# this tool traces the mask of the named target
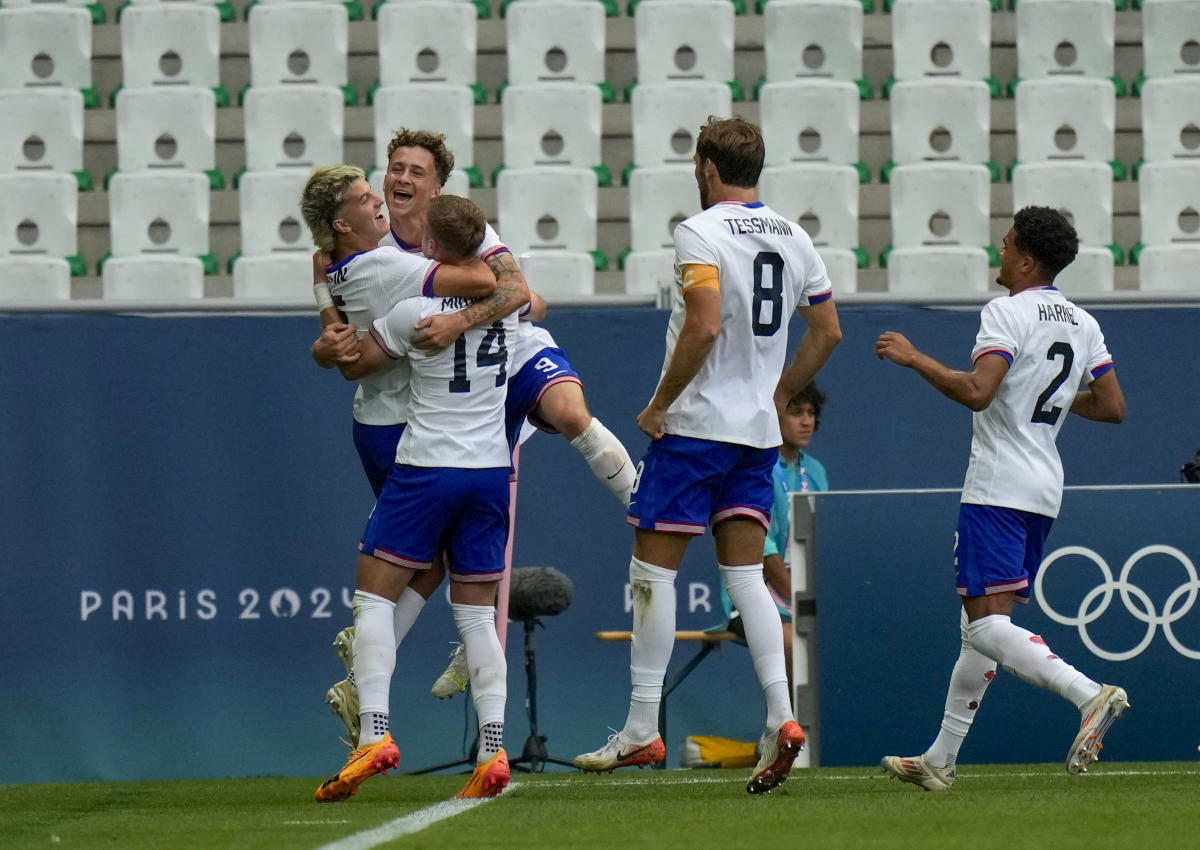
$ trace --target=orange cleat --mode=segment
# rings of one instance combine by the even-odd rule
[[[510,777],[510,768],[505,750],[501,748],[491,759],[476,766],[466,787],[456,795],[456,799],[471,798],[488,798],[497,796],[507,787]]]
[[[368,778],[378,773],[386,774],[388,770],[397,767],[401,755],[389,733],[380,741],[357,748],[351,752],[345,765],[338,773],[321,784],[314,795],[317,802],[341,801],[355,794],[359,785]]]

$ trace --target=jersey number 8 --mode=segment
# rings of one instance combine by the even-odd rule
[[[784,263],[782,256],[776,252],[764,251],[757,254],[753,262],[752,332],[756,336],[772,336],[780,329],[783,318],[783,285]],[[764,267],[770,270],[770,280],[764,285]]]

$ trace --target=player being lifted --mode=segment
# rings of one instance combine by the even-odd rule
[[[563,434],[582,455],[597,478],[623,503],[627,505],[635,469],[620,441],[587,409],[579,377],[547,331],[523,321],[512,346],[514,360],[508,402],[510,432],[526,419],[544,431]],[[388,168],[382,183],[389,214],[389,228],[379,243],[419,255],[426,211],[432,199],[439,195],[454,166],[454,155],[445,147],[443,135],[401,128],[388,145]],[[361,386],[355,400],[355,442],[372,485],[381,484],[391,466],[394,445],[404,427],[407,402],[407,370],[399,366]],[[429,317],[415,341],[419,347],[435,349],[450,345],[466,326],[485,324],[530,299],[530,294],[513,256],[489,225],[478,253],[496,273],[497,293],[455,313]],[[345,290],[336,279],[327,284],[334,297],[322,311],[323,333],[313,345],[313,357],[324,367],[336,366],[341,358],[354,357],[355,321],[344,322],[334,305],[376,319],[397,300],[377,290],[369,300]],[[439,562],[430,571],[416,577],[397,604],[395,626],[397,647],[444,576]],[[346,724],[349,736],[356,736],[357,701],[352,678],[348,677],[329,690],[326,700]],[[450,696],[466,687],[466,660],[459,649],[432,691],[438,697]],[[334,642],[348,666],[352,632],[343,630]],[[532,318],[544,316],[544,303],[534,295]],[[316,290],[322,294],[324,282],[319,276]]]
[[[660,761],[666,753],[657,725],[664,678],[674,643],[676,615],[675,578],[690,538],[712,525],[718,563],[733,604],[742,615],[749,650],[768,705],[759,761],[746,789],[753,794],[768,792],[783,782],[805,740],[790,707],[780,617],[763,578],[764,540],[773,501],[772,471],[781,441],[777,412],[814,377],[842,337],[826,269],[805,231],[756,200],[756,186],[765,154],[759,128],[737,117],[724,120],[712,118],[700,129],[695,154],[695,171],[702,211],[675,228],[676,284],[663,371],[653,397],[637,421],[652,441],[642,461],[627,520],[636,527],[629,577],[633,595],[632,694],[626,723],[601,749],[576,757],[575,766],[596,772]],[[788,321],[796,309],[808,327],[785,372]]]
[[[394,359],[409,358],[411,367],[408,424],[395,450],[395,460],[360,542],[354,601],[353,672],[360,704],[360,736],[343,769],[318,787],[317,801],[341,801],[353,795],[365,779],[396,766],[400,756],[389,730],[389,695],[396,658],[395,604],[413,577],[429,569],[442,546],[451,578],[451,607],[456,626],[473,662],[469,672],[481,734],[477,766],[461,797],[498,795],[510,777],[502,739],[507,667],[495,628],[496,583],[504,569],[504,551],[508,533],[509,452],[504,430],[504,403],[511,356],[506,345],[518,322],[514,315],[465,332],[449,350],[415,358],[414,327],[432,315],[463,309],[466,297],[431,297],[437,277],[454,261],[482,276],[492,274],[482,262],[470,261],[483,238],[486,221],[474,203],[449,195],[431,205],[423,245],[431,260],[387,248],[374,248],[387,225],[382,199],[372,193],[361,171],[346,165],[317,170],[307,183],[302,210],[320,245],[326,232],[332,232],[333,277],[344,281],[378,281],[382,276],[426,296],[405,299],[373,324],[353,362],[342,366],[343,374],[357,379],[389,367]]]

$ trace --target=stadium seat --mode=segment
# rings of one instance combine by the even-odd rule
[[[309,269],[311,273],[312,236],[300,212],[300,199],[308,177],[307,173],[298,169],[279,169],[281,170],[248,172],[243,177],[238,190],[241,258],[287,254],[298,254],[310,262]]]
[[[1145,246],[1180,245],[1200,246],[1200,162],[1146,162],[1139,172],[1139,201],[1141,232],[1140,243]]]
[[[857,274],[860,263],[858,254],[851,250],[847,249],[827,247],[819,247],[818,253],[826,267],[826,272],[832,284],[834,294],[852,293],[858,291],[857,282]]]
[[[4,57],[0,65],[0,90],[54,87],[79,90],[84,98],[85,108],[99,106],[99,97],[92,85],[92,18],[84,7],[64,5],[47,6],[40,4],[36,7],[14,8],[0,8],[0,56]]]
[[[525,168],[546,165],[565,165],[593,168],[601,185],[611,184],[611,175],[602,162],[602,94],[598,86],[582,83],[511,85],[506,87],[502,105],[503,167]]]
[[[524,169],[503,169],[497,180],[498,229],[504,236],[505,243],[515,255],[531,251],[551,250],[588,252],[592,254],[597,269],[603,269],[607,262],[597,249],[598,190],[595,175],[590,169],[559,166],[544,166]]]
[[[1077,160],[1107,162],[1112,166],[1115,179],[1124,179],[1125,167],[1115,159],[1115,90],[1108,81],[1096,78],[1058,77],[1023,81],[1016,91],[1017,162],[1038,162],[1052,160]]]
[[[284,302],[308,304],[312,299],[312,260],[309,252],[291,254],[238,257],[233,265],[232,294],[234,298],[267,301],[279,300]]]
[[[710,115],[731,115],[732,99],[729,89],[721,83],[705,82],[675,82],[637,85],[632,94],[632,124],[634,163],[637,167],[668,164],[692,164],[697,134]]]
[[[1104,162],[1042,162],[1018,164],[1013,173],[1013,211],[1032,205],[1051,207],[1066,210],[1082,245],[1110,250],[1116,260],[1122,259],[1120,250],[1113,244],[1113,179],[1111,170]]]
[[[162,4],[169,1],[175,7],[191,3],[204,6],[211,6],[217,10],[221,22],[232,22],[236,20],[236,14],[232,4],[229,0],[129,0],[118,7],[118,19],[122,18],[126,7],[131,7],[144,5],[153,6]]]
[[[0,124],[0,173],[15,171],[50,171],[70,173],[76,177],[81,190],[91,190],[92,178],[83,167],[84,109],[82,94],[73,89],[25,89],[0,91],[0,114],[6,117]]]
[[[803,79],[783,82],[767,82],[759,91],[759,115],[766,151],[765,165],[786,165],[796,163],[816,163],[857,165],[859,149],[859,93],[855,84],[842,80]],[[863,176],[869,179],[869,172],[862,166]]]
[[[991,8],[986,0],[950,0],[946,2],[899,2],[892,10],[892,41],[894,60],[893,76],[896,81],[951,77],[966,80],[988,80],[990,72],[991,28]]]
[[[957,163],[920,163],[896,166],[891,175],[891,210],[892,244],[897,248],[911,248],[951,246],[982,248],[989,245],[990,176],[985,166]]]
[[[0,175],[0,248],[0,257],[42,257],[68,260],[75,274],[83,274],[82,260],[77,257],[78,186],[74,176],[64,173],[12,173]],[[11,274],[6,265],[6,274]]]
[[[942,296],[967,296],[987,293],[989,289],[989,261],[987,252],[979,248],[956,246],[939,246],[930,248],[916,247],[896,248],[891,251],[887,267],[888,292],[919,297]]]
[[[431,83],[471,87],[475,103],[483,103],[484,91],[477,83],[476,47],[477,43],[477,14],[472,4],[440,0],[407,0],[403,2],[384,3],[379,9],[377,28],[379,63],[379,89]]]
[[[357,92],[347,82],[348,46],[348,16],[345,8],[337,4],[300,0],[300,2],[258,3],[250,6],[248,20],[250,60],[250,87],[313,85],[339,87],[348,106],[357,103]]]
[[[472,90],[466,85],[443,83],[424,83],[376,89],[373,99],[373,113],[375,148],[374,162],[381,170],[387,167],[387,147],[395,134],[400,128],[419,129],[446,135],[446,146],[455,156],[455,171],[461,172],[467,177],[469,185],[475,187],[483,185],[482,175],[474,164],[475,99]]]
[[[991,112],[990,93],[986,84],[979,80],[926,78],[919,80],[903,80],[896,83],[890,93],[892,161],[899,164],[938,161],[988,164],[994,179],[999,179],[999,171],[990,161],[990,126]]]
[[[1078,76],[1109,79],[1124,93],[1124,82],[1114,75],[1115,33],[1115,6],[1112,0],[1021,0],[1016,5],[1017,53],[1017,78],[1010,86],[1030,80],[1058,76]]]
[[[88,12],[93,24],[101,24],[106,22],[107,14],[103,4],[93,0],[4,0],[4,8],[70,8],[81,9]]]
[[[655,0],[638,6],[635,22],[637,73],[637,84],[689,81],[706,81],[731,85],[732,99],[739,100],[743,97],[734,75],[734,8],[728,0]]]
[[[765,167],[759,179],[759,198],[769,207],[790,221],[798,223],[809,235],[819,252],[836,249],[849,251],[854,258],[856,266],[867,264],[867,255],[859,246],[859,182],[857,172],[849,166],[801,164]]]
[[[605,75],[605,59],[607,27],[604,8],[600,3],[575,0],[540,0],[533,2],[516,1],[507,9],[507,72],[509,85],[524,85],[553,82],[568,82],[599,86],[605,101],[612,101],[615,94]]]
[[[1195,48],[1200,42],[1200,0],[1143,0],[1140,16],[1142,27],[1143,76],[1148,79],[1200,72],[1200,52]]]
[[[1054,285],[1061,290],[1070,298],[1080,294],[1110,292],[1114,290],[1114,254],[1105,247],[1080,245],[1076,258],[1056,276]]]
[[[67,260],[52,257],[0,255],[6,273],[0,277],[0,302],[35,302],[65,300],[71,298],[70,285],[71,271]]]
[[[1194,159],[1200,155],[1200,77],[1177,75],[1172,77],[1154,78],[1147,81],[1141,91],[1143,160],[1156,161],[1176,159]]]
[[[175,87],[127,88],[118,91],[116,104],[117,171],[170,170],[203,172],[215,190],[223,187],[222,176],[215,166],[216,114],[215,96],[211,88]]]
[[[862,98],[870,98],[874,93],[863,75],[863,7],[857,0],[771,0],[763,9],[765,83],[805,80],[841,80],[855,83]]]
[[[248,171],[267,170],[283,167],[296,167],[310,170],[321,165],[343,162],[344,107],[341,93],[334,87],[282,87],[252,88],[246,93],[244,115],[246,166]]]
[[[156,86],[182,86],[208,88],[214,92],[218,106],[228,106],[228,95],[220,82],[220,15],[214,5],[193,2],[177,3],[135,5],[125,10],[120,17],[122,82],[124,88],[142,88]]]
[[[1184,292],[1200,295],[1200,277],[1196,274],[1200,266],[1200,245],[1156,245],[1147,247],[1142,251],[1139,263],[1139,290],[1150,292]]]
[[[675,252],[672,248],[641,251],[634,251],[627,255],[624,270],[625,293],[632,295],[646,295],[653,296],[658,307],[669,307],[671,291],[674,279]]]
[[[109,189],[109,214],[112,258],[135,257],[141,255],[172,255],[176,257],[203,257],[206,271],[216,273],[215,262],[208,254],[210,193],[208,180],[200,173],[119,172],[112,177]],[[102,263],[105,268],[111,260],[106,258]]]
[[[631,174],[629,188],[629,223],[632,252],[642,252],[674,248],[673,234],[676,224],[700,211],[699,195],[694,168],[679,165],[638,168]]]
[[[530,288],[542,296],[548,298],[594,295],[595,291],[595,267],[592,254],[585,251],[535,250],[520,253],[517,258],[518,264]]]
[[[102,271],[102,297],[106,299],[171,302],[203,298],[205,268],[201,261],[195,257],[140,255],[124,257],[111,257],[104,263]],[[311,279],[311,261],[309,267]]]

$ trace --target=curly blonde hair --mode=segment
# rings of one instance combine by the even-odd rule
[[[363,169],[350,165],[337,165],[319,168],[312,172],[304,188],[300,203],[302,215],[312,234],[315,245],[327,254],[334,251],[334,232],[332,224],[341,214],[347,190],[355,181],[366,178]]]

